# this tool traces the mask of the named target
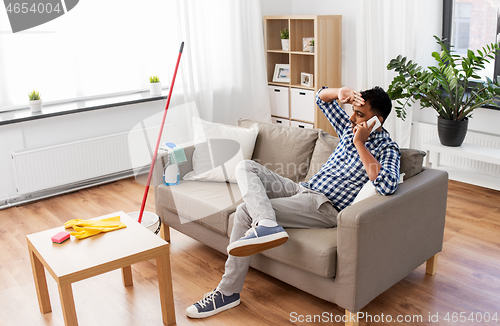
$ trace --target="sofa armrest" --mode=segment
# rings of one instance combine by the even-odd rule
[[[335,283],[337,304],[352,312],[357,312],[377,296],[405,277],[423,263],[442,249],[446,209],[448,182],[448,173],[438,170],[424,169],[421,173],[409,179],[399,186],[397,191],[391,196],[372,196],[343,210],[338,216],[337,270]]]
[[[167,152],[163,151],[158,153],[153,174],[152,181],[152,185],[155,191],[155,197],[156,195],[157,187],[164,184],[163,176],[163,172],[168,161]],[[180,174],[181,180],[184,176],[184,175],[193,170],[192,157],[193,159],[194,146],[189,146],[184,148],[185,153],[187,161],[179,165]]]

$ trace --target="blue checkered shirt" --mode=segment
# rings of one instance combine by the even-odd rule
[[[349,117],[336,101],[328,103],[319,98],[320,89],[316,96],[316,102],[331,123],[340,139],[338,146],[320,170],[306,183],[300,183],[305,187],[322,193],[340,210],[349,206],[353,201],[363,186],[368,182],[369,178],[358,153],[353,143],[354,134]],[[377,192],[383,195],[389,195],[395,192],[398,186],[400,166],[400,153],[399,146],[390,138],[389,134],[384,128],[382,132],[374,131],[369,137],[365,145],[370,152],[382,166],[377,178],[372,182]]]

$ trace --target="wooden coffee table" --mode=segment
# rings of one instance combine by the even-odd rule
[[[73,237],[61,244],[52,244],[51,237],[64,229],[64,226],[28,235],[27,240],[40,310],[44,313],[51,312],[51,307],[44,267],[49,272],[57,283],[64,317],[65,325],[78,325],[72,289],[72,283],[117,269],[122,268],[122,276],[124,287],[133,285],[131,265],[148,259],[156,258],[158,278],[162,315],[164,324],[170,325],[175,323],[175,315],[172,286],[169,251],[169,243],[154,234],[123,212],[117,212],[96,218],[97,219],[120,215],[122,222],[126,224],[126,228],[93,236],[86,239],[78,240]]]

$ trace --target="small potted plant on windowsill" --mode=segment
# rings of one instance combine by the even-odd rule
[[[476,108],[486,105],[498,106],[497,98],[500,94],[500,86],[498,78],[495,84],[490,78],[486,77],[486,81],[482,81],[478,74],[500,49],[500,43],[492,43],[475,52],[467,49],[467,55],[462,57],[454,53],[451,46],[444,45],[444,40],[434,36],[437,42],[441,47],[441,53],[433,52],[432,55],[437,62],[437,66],[430,66],[426,69],[400,55],[396,58],[391,60],[387,67],[388,70],[394,70],[399,74],[393,80],[388,89],[388,93],[391,99],[397,102],[395,109],[397,116],[403,120],[406,116],[406,108],[411,106],[418,99],[422,108],[433,108],[438,114],[437,124],[439,138],[442,145],[454,147],[461,146],[465,138],[469,119]]]
[[[289,51],[289,33],[288,29],[284,28],[286,29],[281,30],[280,33],[282,48],[283,51]]]
[[[151,76],[150,79],[150,92],[151,96],[157,96],[161,95],[162,89],[161,84],[158,77],[156,76]]]
[[[28,94],[30,100],[29,102],[29,106],[32,113],[37,113],[41,112],[42,104],[42,100],[41,100],[39,92],[35,92],[35,90],[32,91],[32,92]]]

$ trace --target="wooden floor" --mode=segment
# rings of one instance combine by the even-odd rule
[[[439,257],[437,275],[431,276],[425,275],[425,264],[369,304],[362,311],[372,316],[373,322],[363,321],[360,325],[500,325],[500,322],[445,322],[446,313],[464,312],[466,317],[480,317],[487,313],[500,318],[500,192],[450,181],[444,247]],[[25,237],[28,234],[59,226],[69,219],[78,218],[86,219],[118,211],[132,212],[139,209],[144,187],[131,178],[120,181],[0,211],[0,325],[64,325],[56,282],[47,274],[53,312],[43,315],[39,311]],[[335,305],[314,297],[253,269],[249,271],[240,306],[204,320],[190,320],[185,315],[185,309],[217,285],[224,270],[225,256],[178,232],[172,231],[171,261],[177,325],[215,325],[344,325],[334,321],[345,312]],[[120,270],[73,284],[76,309],[80,325],[162,325],[155,261],[147,261],[133,266],[134,286],[125,288],[122,284]],[[374,322],[381,319],[382,314],[396,319],[399,314],[408,320],[414,315],[423,319],[400,323]],[[154,211],[153,193],[150,193],[146,210]],[[438,323],[429,323],[429,316],[439,316]]]

